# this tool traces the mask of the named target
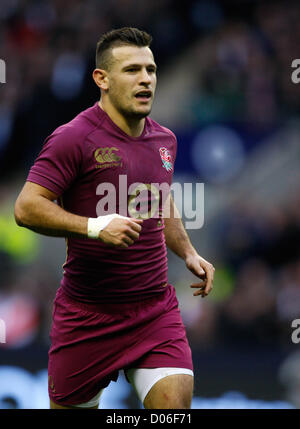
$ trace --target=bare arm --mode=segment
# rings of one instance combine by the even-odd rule
[[[79,216],[68,212],[54,202],[58,198],[55,194],[49,190],[37,184],[30,182],[26,182],[15,204],[15,217],[17,224],[30,229],[41,234],[58,237],[77,236],[85,237],[87,233],[87,226],[88,218]]]
[[[57,198],[57,195],[45,188],[37,184],[30,182],[26,182],[15,204],[15,219],[18,225],[32,230],[38,233],[50,236],[61,237],[87,237],[87,232],[88,218],[70,213],[65,210],[54,202]],[[119,219],[115,218],[99,233],[99,239],[108,245],[126,248],[138,239],[142,221],[133,219]]]
[[[202,281],[191,285],[192,288],[198,288],[199,290],[194,293],[195,296],[200,295],[203,297],[207,295],[211,290],[213,286],[213,278],[215,269],[212,264],[211,264],[199,255],[193,246],[184,227],[177,208],[170,194],[168,201],[167,199],[166,204],[170,204],[170,210],[167,211],[169,217],[164,217],[165,228],[164,233],[167,247],[171,250],[185,261],[187,268],[195,275],[202,279]]]
[[[197,253],[191,242],[187,233],[183,225],[180,215],[171,195],[170,194],[165,204],[170,204],[170,209],[168,215],[168,217],[164,217],[164,222],[165,226],[164,233],[167,247],[171,250],[178,256],[184,260],[191,254],[197,254]]]

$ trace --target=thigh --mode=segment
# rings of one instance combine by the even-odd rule
[[[98,409],[99,407],[99,401],[104,389],[101,389],[92,399],[86,402],[75,405],[64,406],[57,403],[50,399],[50,409]]]
[[[150,390],[144,400],[144,406],[148,409],[190,409],[191,405],[193,390],[193,376],[184,374],[174,374],[166,377],[158,381]]]
[[[146,408],[157,409],[173,408],[178,409],[190,408],[193,390],[193,371],[187,368],[178,368],[170,367],[168,368],[132,368],[126,371],[126,376],[134,388],[139,398]]]
[[[55,302],[52,327],[50,335],[51,341],[48,363],[48,388],[49,396],[53,406],[57,405],[70,408],[88,402],[98,394],[99,390],[105,388],[112,380],[116,381],[118,377],[118,363],[112,351],[116,349],[110,336],[105,334],[107,328],[115,318],[102,312],[90,311],[60,293]]]
[[[57,404],[50,399],[50,409],[79,409],[83,407],[76,406],[64,406]],[[98,409],[99,407],[99,405],[95,405],[97,406],[89,407],[84,407],[86,409]]]
[[[174,288],[173,287],[168,290],[168,295],[165,300],[153,309],[153,312],[157,312],[153,318],[148,323],[146,317],[143,318],[144,322],[143,329],[137,329],[135,335],[133,356],[136,360],[130,360],[126,368],[160,368],[164,367],[181,368],[188,368],[193,371],[192,354],[187,337],[185,327],[182,320]],[[140,353],[140,357],[137,356],[136,352],[139,348]]]

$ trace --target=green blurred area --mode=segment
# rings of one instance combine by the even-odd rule
[[[37,258],[40,247],[39,239],[38,235],[27,229],[19,227],[16,223],[13,217],[5,214],[0,214],[0,234],[1,238],[0,245],[0,251],[9,255],[16,263],[27,264],[33,262]]]

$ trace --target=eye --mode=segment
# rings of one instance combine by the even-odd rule
[[[157,70],[153,67],[151,67],[147,69],[148,73],[155,73],[156,71]]]

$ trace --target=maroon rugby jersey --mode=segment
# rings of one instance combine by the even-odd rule
[[[27,180],[38,184],[54,192],[58,197],[58,201],[68,212],[87,217],[94,217],[115,212],[125,216],[138,217],[138,213],[149,213],[150,218],[144,220],[139,239],[132,245],[125,249],[110,247],[98,240],[86,238],[67,238],[67,254],[61,286],[68,295],[80,301],[89,302],[121,301],[125,302],[136,301],[163,291],[167,283],[167,253],[163,231],[164,223],[161,217],[162,193],[160,200],[157,192],[142,191],[139,196],[136,192],[138,184],[171,184],[177,144],[175,135],[169,130],[147,117],[142,135],[138,137],[131,137],[121,130],[99,106],[97,101],[93,106],[80,113],[72,121],[57,128],[45,141],[44,146],[29,173]],[[154,202],[153,209],[159,201],[159,209],[151,211],[150,201]],[[137,205],[137,197],[146,203]],[[120,176],[123,181],[119,198]],[[131,195],[127,197],[129,186]],[[108,189],[105,193],[101,187]]]

